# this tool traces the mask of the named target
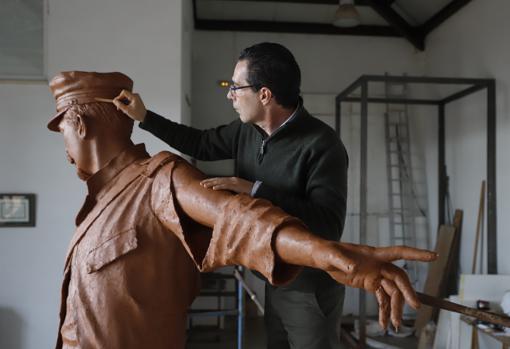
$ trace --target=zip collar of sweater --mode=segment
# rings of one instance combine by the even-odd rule
[[[254,124],[253,125],[257,131],[261,134],[264,141],[266,143],[271,139],[273,138],[284,129],[291,123],[297,119],[298,117],[302,117],[302,115],[304,111],[303,105],[303,101],[302,97],[299,97],[298,104],[296,108],[292,114],[270,135],[266,135],[268,134],[260,127]]]

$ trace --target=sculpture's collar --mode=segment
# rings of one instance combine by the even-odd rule
[[[89,196],[94,197],[103,189],[105,185],[120,173],[125,168],[137,160],[149,157],[144,144],[132,145],[114,158],[104,167],[90,177],[87,181],[88,192]]]

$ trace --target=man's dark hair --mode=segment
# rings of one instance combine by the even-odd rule
[[[243,50],[240,54],[238,60],[246,60],[248,64],[248,75],[247,80],[248,84],[253,85],[256,91],[265,86],[270,90],[275,98],[277,103],[287,108],[292,108],[297,106],[300,93],[301,74],[300,69],[294,57],[290,51],[281,44],[264,42],[254,45]]]

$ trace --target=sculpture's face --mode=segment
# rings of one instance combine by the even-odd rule
[[[244,88],[233,91],[229,90],[227,98],[232,101],[233,107],[239,115],[240,118],[243,123],[255,123],[262,120],[263,114],[262,104],[259,99],[259,94],[258,92],[249,87],[248,88]],[[248,63],[245,59],[237,62],[234,71],[232,79],[234,86],[246,86],[250,84],[247,82],[248,72]]]
[[[86,141],[86,128],[82,118],[78,116],[76,119],[71,120],[67,117],[63,117],[59,124],[59,132],[63,135],[66,154],[69,162],[76,167],[78,177],[85,181],[92,175],[87,169],[90,168],[90,156],[85,147]]]

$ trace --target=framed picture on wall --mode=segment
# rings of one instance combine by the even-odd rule
[[[35,227],[35,206],[36,202],[35,198],[35,194],[4,194],[0,193],[0,227]]]

